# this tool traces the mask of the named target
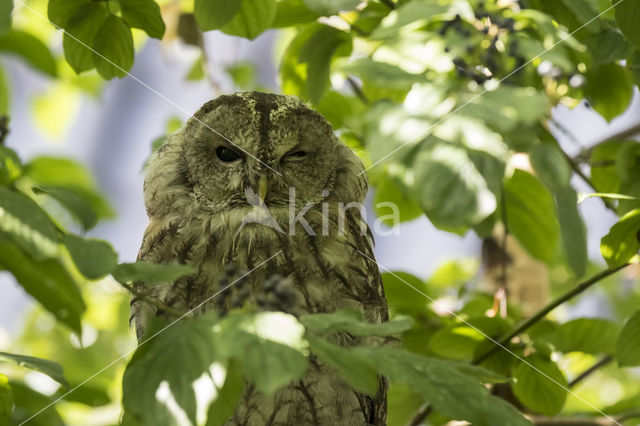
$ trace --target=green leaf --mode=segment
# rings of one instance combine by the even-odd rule
[[[504,426],[532,425],[512,405],[501,399],[491,396],[483,386],[478,382],[476,377],[470,377],[460,371],[449,361],[444,361],[434,358],[429,358],[401,349],[385,347],[357,347],[352,350],[369,359],[374,365],[379,373],[389,378],[392,383],[404,384],[422,397],[425,402],[429,402],[439,412],[453,419],[470,421],[474,426],[484,426],[495,425],[496,418],[500,418],[500,424]]]
[[[383,285],[389,306],[392,311],[411,313],[417,313],[424,312],[428,310],[429,299],[420,294],[422,293],[428,295],[427,287],[423,280],[409,273],[399,271],[394,273],[386,272],[382,274]]]
[[[22,172],[22,166],[19,158],[13,150],[4,146],[0,146],[0,185],[7,186],[20,176]]]
[[[58,253],[58,239],[55,227],[46,213],[30,198],[20,193],[12,191],[0,185],[0,231],[5,233],[20,247],[37,260],[55,257]]]
[[[0,373],[0,426],[9,426],[13,409],[13,393],[11,388],[9,384],[8,378],[4,375]]]
[[[250,39],[251,40],[255,38],[271,26],[276,14],[277,7],[277,3],[272,0],[243,0],[241,8],[235,16],[225,25],[220,29],[225,33]]]
[[[595,65],[615,62],[626,58],[629,53],[633,50],[633,46],[617,28],[605,28],[603,31],[591,34],[581,40],[586,45]]]
[[[206,426],[223,426],[229,419],[233,413],[243,392],[245,382],[243,372],[237,362],[230,360],[227,366],[225,381],[223,387],[219,389],[217,397],[211,404],[208,411]]]
[[[1,35],[9,31],[11,27],[11,13],[13,9],[13,0],[0,0],[0,35]]]
[[[574,190],[569,186],[558,189],[555,194],[555,199],[558,219],[562,241],[569,265],[577,277],[585,275],[588,260],[586,227],[583,219],[578,210],[577,203],[577,196]]]
[[[131,27],[142,29],[151,37],[161,39],[165,31],[165,25],[162,19],[160,8],[154,0],[119,0],[122,16],[125,22]]]
[[[366,322],[361,312],[350,310],[339,310],[332,313],[324,313],[308,314],[300,316],[300,322],[313,332],[321,334],[330,334],[338,332],[346,332],[356,336],[380,336],[397,335],[411,328],[413,324],[413,320],[409,317],[404,317],[381,323],[374,323]]]
[[[94,239],[84,239],[70,234],[64,236],[63,241],[79,271],[87,278],[93,280],[100,278],[110,273],[117,263],[117,255],[110,244],[105,241]]]
[[[431,352],[440,357],[448,359],[463,360],[471,360],[479,343],[484,340],[484,335],[465,324],[456,324],[451,326],[442,328],[433,334],[429,340],[427,345]]]
[[[141,281],[149,285],[172,282],[182,277],[190,275],[197,271],[191,266],[179,264],[155,264],[142,261],[132,263],[127,263],[119,264],[113,269],[112,274],[115,279],[122,283]]]
[[[32,67],[50,76],[57,77],[57,68],[55,60],[48,48],[43,42],[29,33],[19,30],[10,30],[0,36],[0,51],[8,52],[16,54],[28,63]]]
[[[592,151],[589,159],[591,171],[591,179],[597,191],[603,193],[618,193],[620,188],[620,179],[617,174],[616,163],[617,155],[624,142],[620,141],[610,141],[596,145]]]
[[[636,0],[627,0],[625,1],[621,1],[616,4],[615,13],[615,17],[620,29],[630,41],[632,41],[640,49],[640,28],[637,23],[640,22],[640,1]]]
[[[249,61],[240,61],[226,67],[225,70],[232,79],[236,86],[244,90],[252,89],[256,86],[257,76],[257,72],[255,64]]]
[[[638,311],[628,319],[620,332],[616,345],[616,356],[618,363],[621,367],[640,366],[640,311]]]
[[[615,349],[615,344],[619,330],[619,326],[611,321],[595,318],[579,318],[560,325],[548,338],[551,343],[561,352],[565,353],[576,351],[592,354],[612,354]]]
[[[93,57],[96,69],[101,76],[106,79],[119,78],[125,77],[133,64],[134,58],[134,53],[133,40],[130,28],[120,16],[112,15],[102,24],[95,37],[93,46],[95,51]]]
[[[584,87],[584,93],[586,98],[597,112],[608,121],[610,121],[625,111],[631,103],[634,85],[631,74],[626,68],[615,64],[604,64],[589,68],[586,74],[586,83]]]
[[[236,15],[241,8],[243,1],[249,1],[247,0],[194,0],[194,13],[197,23],[201,30],[206,31],[222,28],[225,25]]]
[[[42,408],[49,405],[54,401],[52,397],[39,393],[28,386],[22,383],[12,381],[11,384],[15,405],[11,425],[19,424],[28,422],[32,426],[65,426],[65,424],[54,406],[42,412]]]
[[[385,225],[391,227],[397,225],[396,221],[403,222],[410,221],[422,216],[423,212],[421,208],[405,193],[405,189],[396,185],[392,176],[384,176],[376,187],[374,203],[376,215]]]
[[[600,248],[601,253],[610,268],[615,268],[623,265],[636,255],[640,249],[640,209],[634,209],[623,216],[617,223],[613,225],[608,234],[602,238]]]
[[[13,244],[0,239],[0,266],[12,273],[20,285],[46,309],[50,312],[61,322],[67,325],[77,334],[81,334],[81,325],[80,318],[86,308],[77,284],[73,278],[60,262],[56,259],[38,261],[32,259],[27,256]]]
[[[78,74],[84,71],[94,68],[94,54],[92,50],[94,47],[94,41],[99,30],[110,15],[105,2],[91,2],[80,6],[72,16],[68,20],[63,38],[63,45],[65,57],[67,61],[74,71]]]
[[[57,382],[68,388],[69,384],[64,376],[63,370],[61,365],[55,362],[37,357],[0,352],[0,359],[8,360],[13,362],[20,366],[34,370],[43,373],[47,375]]]
[[[319,16],[317,13],[312,11],[305,5],[303,0],[280,0],[278,3],[276,15],[272,24],[272,28],[279,28],[293,26],[297,26],[315,21]]]
[[[351,48],[351,39],[350,35],[344,32],[328,26],[322,25],[318,29],[304,44],[301,49],[299,60],[302,63],[307,63],[307,78],[306,85],[309,98],[314,104],[318,104],[329,85],[331,60],[334,55],[338,51]]]
[[[524,359],[528,364],[521,362],[516,366],[513,372],[513,377],[515,381],[512,385],[512,389],[518,400],[528,408],[534,411],[551,416],[559,413],[562,409],[566,400],[567,394],[566,388],[568,384],[566,378],[555,363],[538,355],[533,355]]]
[[[470,151],[456,144],[450,144],[436,138],[431,138],[422,143],[422,147],[414,159],[413,168],[415,175],[414,193],[423,209],[433,224],[441,229],[467,227],[478,224],[492,213],[496,208],[497,201],[488,184],[471,156]],[[503,170],[503,165],[495,164],[499,168]]]
[[[310,347],[310,351],[318,357],[325,364],[335,369],[344,380],[357,391],[370,395],[375,395],[378,389],[379,381],[376,370],[368,359],[349,349],[339,346],[321,338],[316,337],[312,335],[307,335]]]
[[[470,115],[484,121],[493,128],[502,132],[513,130],[524,124],[535,124],[541,119],[549,115],[551,106],[548,98],[541,92],[531,87],[518,87],[506,85],[500,85],[496,90],[484,92],[481,96],[468,94],[468,98],[462,96],[462,104],[467,103],[460,111],[461,115]]]
[[[94,227],[98,219],[112,218],[115,214],[108,203],[99,193],[96,185],[89,171],[82,165],[70,159],[49,157],[39,157],[29,162],[25,167],[25,174],[37,184],[33,191],[43,192],[60,202],[86,229]]]
[[[506,180],[504,185],[507,219],[509,230],[532,256],[547,263],[552,260],[556,252],[559,231],[555,216],[554,202],[550,192],[532,175],[517,168],[512,177]]]
[[[307,368],[307,360],[301,353],[294,349],[285,345],[267,340],[256,339],[250,344],[245,346],[243,353],[239,358],[246,375],[247,379],[254,383],[258,390],[267,394],[272,394],[277,390],[282,387],[301,377]]]
[[[94,227],[98,221],[98,214],[94,209],[90,201],[81,195],[76,191],[67,188],[53,187],[48,187],[37,187],[33,189],[37,193],[43,193],[55,199],[70,212],[75,219],[82,225],[85,230],[88,230]]]
[[[123,407],[126,415],[138,421],[140,425],[158,425],[179,424],[180,420],[176,417],[175,410],[169,410],[166,402],[173,398],[192,424],[196,424],[196,398],[194,382],[201,377],[213,386],[210,369],[215,362],[219,361],[215,349],[213,327],[215,320],[211,315],[194,318],[186,318],[162,329],[161,333],[150,330],[147,335],[155,336],[146,340],[144,345],[139,346],[125,370],[123,380]]]
[[[65,388],[59,389],[54,395],[55,398],[61,398],[67,401],[76,402],[92,407],[99,407],[104,406],[112,402],[112,400],[108,393],[108,389],[102,388],[101,385],[93,385],[85,384],[81,387],[76,389],[69,394]],[[82,356],[88,356],[83,351]]]
[[[426,81],[425,75],[411,74],[394,65],[383,62],[374,61],[373,59],[367,57],[348,62],[340,67],[340,71],[354,74],[364,80],[368,83],[387,88],[402,89],[409,89],[413,83]]]
[[[190,69],[185,78],[189,81],[195,81],[203,79],[205,76],[204,67],[206,66],[203,62],[203,58],[201,54],[193,63]]]
[[[545,185],[552,191],[569,186],[572,172],[566,160],[562,155],[557,146],[545,143],[535,144],[530,153],[530,161],[536,174]]]
[[[303,0],[306,6],[311,10],[319,14],[324,15],[333,15],[341,11],[345,11],[352,10],[361,3],[359,0]]]
[[[55,25],[60,28],[66,28],[66,26],[71,17],[78,11],[80,7],[90,2],[90,0],[48,0],[48,7],[47,11],[49,20]]]

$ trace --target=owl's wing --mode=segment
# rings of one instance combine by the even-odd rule
[[[187,263],[190,251],[193,245],[193,241],[184,238],[181,231],[182,225],[176,221],[152,219],[145,231],[142,244],[136,260],[146,261],[152,263],[166,264],[173,263]],[[177,290],[185,279],[180,279],[176,281],[150,287],[141,281],[133,283],[133,288],[136,294],[132,296],[130,304],[130,322],[134,323],[138,340],[141,340],[148,322],[153,316],[162,315],[160,311],[144,299],[152,298],[170,307],[183,310],[186,306],[186,302],[179,297],[185,293]]]

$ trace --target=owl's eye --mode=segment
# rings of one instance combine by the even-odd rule
[[[232,162],[237,160],[241,158],[242,156],[241,154],[233,150],[226,147],[221,146],[216,149],[216,154],[219,159],[224,162]]]
[[[291,152],[285,155],[286,160],[287,159],[298,160],[304,159],[307,155],[307,152],[305,151],[300,150],[298,151]]]

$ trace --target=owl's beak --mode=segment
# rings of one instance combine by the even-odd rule
[[[260,200],[260,201],[263,205],[265,202],[266,197],[267,193],[267,180],[266,173],[265,175],[264,173],[260,175],[258,185],[258,193]]]

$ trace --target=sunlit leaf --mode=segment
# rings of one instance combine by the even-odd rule
[[[10,30],[0,36],[0,52],[9,52],[17,55],[28,63],[33,68],[53,77],[57,77],[57,68],[55,60],[48,48],[43,42],[29,33],[19,30]]]
[[[148,339],[136,351],[126,368],[123,379],[123,404],[125,415],[135,419],[141,425],[162,425],[179,423],[176,411],[170,409],[172,402],[177,405],[192,424],[196,424],[196,398],[194,382],[202,377],[212,388],[211,368],[218,359],[216,354],[212,328],[215,319],[205,315],[197,318],[186,318],[162,329],[162,333],[154,334],[158,329],[154,328],[147,332],[147,337],[154,336]]]
[[[578,351],[591,354],[598,354],[602,353],[609,354],[614,352],[616,339],[618,338],[619,326],[612,322],[607,320],[596,318],[579,318],[560,325],[548,338],[551,343],[560,351],[565,353],[574,351]]]
[[[332,58],[336,52],[350,49],[351,38],[347,33],[328,26],[320,26],[316,32],[308,38],[301,48],[299,61],[307,64],[307,78],[306,83],[309,99],[315,104],[319,103],[324,93],[329,86],[329,74]]]
[[[616,64],[604,64],[589,68],[586,74],[586,83],[584,87],[584,93],[586,98],[597,112],[608,121],[610,121],[625,111],[628,107],[632,99],[634,85],[631,74],[627,69]]]
[[[638,311],[627,320],[619,335],[616,346],[616,358],[620,366],[628,367],[631,366],[640,366],[640,311]]]
[[[129,26],[142,29],[151,37],[159,39],[163,36],[165,29],[165,25],[162,18],[158,4],[153,0],[119,0],[121,9],[122,17]]]
[[[405,194],[405,189],[399,187],[394,184],[393,177],[389,176],[385,176],[376,187],[374,204],[376,215],[386,226],[394,226],[400,224],[395,222],[395,218],[400,222],[411,221],[423,215],[422,209],[410,197]],[[395,211],[398,213],[396,218]]]
[[[450,144],[432,137],[426,142],[422,143],[423,147],[415,157],[413,165],[415,176],[414,192],[426,214],[434,225],[440,228],[447,229],[471,226],[480,222],[488,216],[495,210],[497,203],[496,198],[467,149],[455,144]],[[494,165],[502,170],[504,166],[498,162]]]
[[[341,331],[347,332],[355,336],[364,336],[375,335],[380,336],[397,335],[411,328],[413,321],[408,317],[397,318],[391,321],[380,323],[371,323],[364,321],[363,315],[360,312],[347,310],[341,310],[331,313],[320,313],[304,315],[300,317],[300,322],[313,332],[324,334],[329,334]]]
[[[13,7],[13,0],[0,0],[0,35],[1,35],[9,31],[11,27],[11,14]]]
[[[257,77],[257,72],[255,64],[253,62],[245,61],[237,62],[225,68],[225,70],[230,76],[236,86],[244,90],[252,89],[256,85]]]
[[[273,28],[289,27],[307,23],[315,21],[320,16],[308,8],[305,4],[303,0],[282,0],[278,2],[277,12],[272,25]]]
[[[423,280],[411,274],[404,272],[398,271],[393,273],[385,272],[382,275],[383,283],[386,297],[389,304],[389,308],[393,311],[414,313],[415,312],[422,312],[426,311],[430,300],[420,293],[428,295],[429,293]]]
[[[93,55],[95,66],[97,70],[104,79],[111,79],[115,77],[121,78],[126,76],[134,61],[134,53],[133,40],[130,27],[123,19],[115,15],[111,15],[102,25],[95,36],[93,46],[95,51]]]
[[[71,255],[74,262],[80,272],[86,277],[93,280],[100,278],[110,273],[117,263],[117,255],[109,243],[105,241],[94,239],[84,239],[71,234],[66,234],[62,240]]]
[[[53,139],[60,139],[64,137],[75,119],[81,103],[81,94],[77,89],[71,85],[64,82],[60,82],[51,86],[45,91],[33,97],[31,107],[32,117],[40,130],[47,136]]]
[[[15,152],[11,149],[4,146],[0,146],[0,185],[7,185],[19,177],[22,172],[22,166],[20,160]]]
[[[134,263],[125,263],[119,264],[113,269],[112,274],[115,279],[121,283],[141,281],[149,285],[172,282],[180,278],[194,273],[195,269],[191,266],[178,264],[155,264],[142,261]]]
[[[562,155],[559,148],[550,144],[542,143],[534,145],[532,149],[529,157],[536,174],[545,185],[552,190],[563,188],[569,185],[572,173],[567,161]]]
[[[241,8],[229,22],[220,29],[227,34],[247,38],[252,40],[269,28],[276,15],[277,3],[272,0],[243,0]]]
[[[382,62],[375,61],[370,58],[361,58],[345,64],[340,68],[341,71],[353,74],[365,80],[369,83],[389,88],[409,88],[413,83],[422,82],[426,80],[424,75],[411,74],[394,65]]]
[[[204,31],[207,31],[221,28],[230,21],[238,12],[244,2],[251,1],[249,0],[194,0],[194,15],[199,27]]]
[[[551,416],[559,413],[562,409],[567,397],[567,379],[554,362],[537,355],[533,355],[525,358],[526,363],[521,361],[513,371],[513,376],[515,381],[512,385],[513,392],[520,402],[532,410]]]
[[[258,390],[267,394],[271,394],[280,388],[290,383],[294,380],[300,378],[307,368],[307,359],[298,351],[285,345],[266,340],[257,340],[246,346],[244,351],[240,357],[240,361],[248,380],[254,383]]]
[[[4,375],[0,373],[0,426],[9,426],[13,409],[13,393],[11,388],[9,384],[8,378]]]
[[[56,256],[58,252],[58,238],[55,227],[46,213],[30,198],[20,193],[12,191],[0,185],[0,231],[5,233],[20,247],[36,259],[40,260]]]
[[[31,356],[21,355],[4,352],[0,352],[0,360],[9,360],[23,367],[38,371],[47,375],[64,386],[69,386],[69,384],[65,378],[62,367],[59,364],[49,360]]]
[[[505,198],[509,230],[533,257],[549,263],[555,255],[559,233],[559,228],[556,220],[554,203],[551,193],[532,175],[517,168],[511,178],[505,182]]]
[[[608,234],[602,238],[600,248],[601,254],[606,261],[610,268],[615,268],[623,265],[636,255],[640,249],[640,209],[635,209],[624,215],[617,223],[613,225]]]

